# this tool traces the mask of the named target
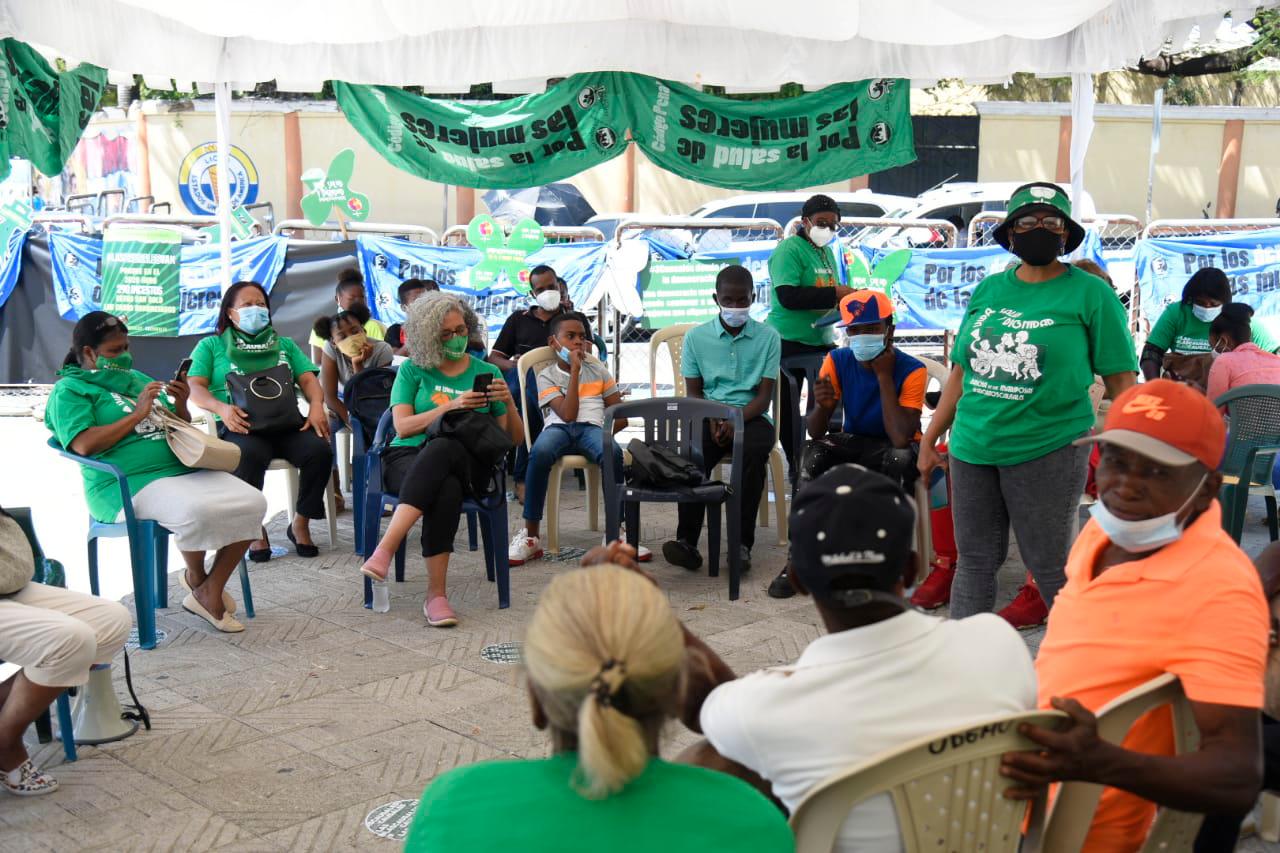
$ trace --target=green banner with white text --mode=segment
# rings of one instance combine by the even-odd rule
[[[496,103],[478,104],[430,99],[393,87],[334,83],[338,102],[353,127],[390,163],[422,178],[448,184],[489,189],[508,189],[535,186],[565,179],[615,157],[626,149],[626,131],[652,161],[681,177],[709,185],[744,190],[784,190],[832,183],[909,163],[915,159],[907,81],[885,78],[838,84],[794,98],[751,101],[706,94],[688,86],[626,71],[577,74],[541,93]]]
[[[179,324],[181,236],[175,231],[158,227],[113,226],[104,233],[102,263],[102,309],[125,319],[131,335],[173,337],[178,335]]]

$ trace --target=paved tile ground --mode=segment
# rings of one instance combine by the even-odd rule
[[[457,765],[498,757],[546,755],[546,741],[531,725],[518,669],[483,659],[483,647],[518,640],[541,588],[569,563],[543,561],[511,571],[512,608],[498,611],[495,587],[485,580],[481,555],[465,551],[465,533],[449,572],[450,595],[463,621],[455,630],[431,629],[420,614],[426,574],[420,558],[410,558],[405,583],[392,585],[391,612],[379,614],[363,609],[349,513],[340,516],[340,542],[311,561],[291,556],[252,568],[257,617],[241,635],[221,635],[179,608],[177,595],[157,621],[168,637],[155,651],[131,653],[135,688],[153,714],[154,728],[118,743],[81,749],[79,762],[63,765],[59,744],[30,745],[37,762],[55,773],[63,788],[52,796],[30,800],[0,797],[0,851],[141,850],[237,851],[395,849],[364,827],[365,816],[380,803],[417,798],[433,777]],[[656,559],[653,565],[681,618],[739,671],[792,661],[819,632],[816,614],[807,599],[772,600],[763,591],[786,557],[773,529],[760,529],[750,575],[737,602],[728,601],[727,579],[685,572]],[[36,479],[0,486],[0,500],[16,506],[29,491],[42,522],[47,552],[67,558],[77,587],[83,513],[74,476],[34,444],[28,464]],[[588,548],[600,540],[588,530],[583,496],[567,478],[562,506],[562,547]],[[674,511],[646,508],[642,538],[654,549],[674,531]],[[1015,554],[1001,574],[1000,605],[1013,597],[1024,571]],[[39,432],[0,418],[0,440],[43,443]],[[673,723],[663,753],[675,754],[695,738]],[[117,589],[128,571],[118,558],[109,568]],[[49,526],[47,513],[69,513],[65,528]],[[1250,542],[1257,551],[1264,535],[1251,519]],[[1242,850],[1280,850],[1247,838]],[[283,542],[283,515],[272,524],[273,539]],[[124,697],[122,662],[116,661],[117,691]],[[1027,633],[1029,646],[1037,648],[1040,632]]]

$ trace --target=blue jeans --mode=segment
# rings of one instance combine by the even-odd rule
[[[551,469],[562,456],[573,454],[581,455],[598,465],[602,465],[603,451],[602,427],[593,424],[576,422],[569,424],[553,424],[545,427],[534,442],[530,451],[525,483],[526,487],[523,517],[528,521],[538,522],[542,520]],[[620,471],[622,464],[622,449],[615,442],[614,449],[615,460]]]

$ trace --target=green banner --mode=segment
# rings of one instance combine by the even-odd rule
[[[613,158],[624,151],[625,114],[619,112],[611,90],[616,74],[578,74],[539,94],[488,104],[475,104],[429,99],[388,86],[368,86],[334,82],[338,103],[355,130],[392,164],[425,179],[447,184],[488,189],[505,189],[535,186],[566,178]]]
[[[4,62],[0,69],[0,180],[9,175],[9,157],[22,157],[32,162],[39,171],[48,176],[59,175],[97,107],[106,84],[107,72],[96,66],[83,64],[65,72],[56,72],[38,53],[22,42],[10,38],[3,40]]]
[[[102,262],[102,309],[127,319],[130,335],[174,337],[178,335],[180,294],[179,273],[181,238],[176,231],[156,227],[110,226],[104,235]]]
[[[747,101],[709,95],[684,85],[624,71],[574,75],[542,93],[485,105],[428,99],[396,88],[334,83],[339,105],[361,136],[394,165],[420,177],[443,183],[480,188],[506,189],[540,185],[567,178],[623,153],[626,130],[650,159],[679,176],[713,186],[747,190],[785,190],[836,182],[909,163],[915,159],[907,81],[885,78],[833,85],[800,97],[763,101]]]
[[[739,262],[738,258],[722,258],[714,260],[651,260],[640,276],[641,297],[643,306],[642,324],[645,329],[655,330],[682,323],[699,323],[707,321],[718,314],[718,308],[713,299],[716,278],[721,269]]]

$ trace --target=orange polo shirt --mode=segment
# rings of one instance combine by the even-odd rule
[[[1184,531],[1181,539],[1140,559],[1116,565],[1094,579],[1094,566],[1108,539],[1097,524],[1090,520],[1072,547],[1066,567],[1067,581],[1055,600],[1036,662],[1040,707],[1049,707],[1051,696],[1072,697],[1094,712],[1116,697],[1164,673],[1176,674],[1191,701],[1261,709],[1270,615],[1257,572],[1251,562],[1221,527],[1221,508],[1216,501]],[[1155,813],[1155,804],[1114,788],[1105,788],[1084,848],[1088,853],[1134,851],[1140,849]],[[1156,709],[1138,720],[1122,744],[1127,749],[1148,754],[1173,755],[1174,743],[1169,708]]]

